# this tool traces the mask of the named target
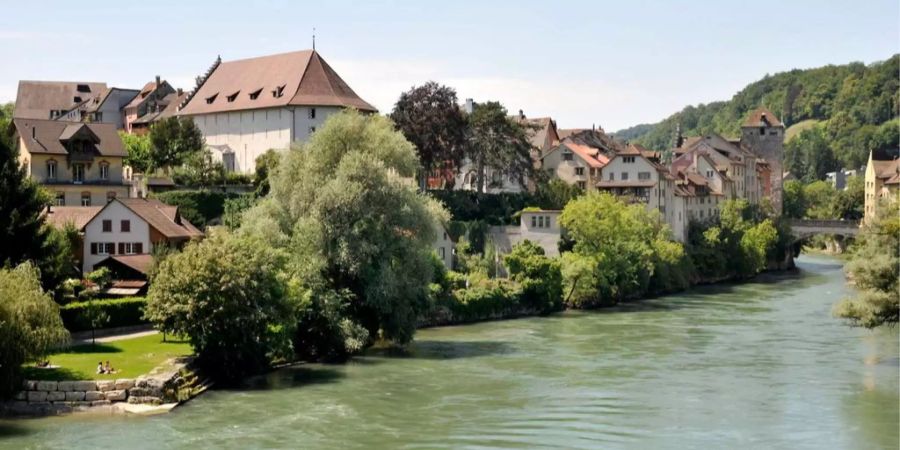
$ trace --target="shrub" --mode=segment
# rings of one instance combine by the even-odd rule
[[[85,331],[92,329],[89,309],[93,306],[100,309],[109,319],[106,325],[111,328],[144,324],[149,322],[143,317],[146,301],[145,297],[128,297],[127,298],[101,299],[69,303],[62,307],[60,312],[64,325],[70,332]]]
[[[473,284],[469,288],[454,291],[437,304],[449,309],[455,322],[468,322],[505,317],[517,314],[521,311],[521,301],[522,289],[518,284],[507,280],[497,279],[490,279]]]
[[[222,216],[225,210],[225,203],[227,199],[237,198],[241,194],[231,193],[226,193],[204,190],[175,190],[166,192],[152,194],[152,196],[169,205],[178,206],[181,216],[196,226],[201,229],[213,220]]]
[[[511,253],[503,258],[511,278],[522,285],[522,303],[543,313],[548,313],[562,308],[562,281],[561,266],[558,260],[546,257],[542,248],[527,240],[513,248]]]

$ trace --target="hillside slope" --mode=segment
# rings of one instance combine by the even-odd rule
[[[766,76],[744,88],[729,100],[687,107],[656,124],[643,124],[613,133],[617,138],[636,142],[653,149],[662,150],[671,147],[677,126],[681,125],[683,134],[687,136],[714,132],[729,136],[738,136],[741,122],[750,111],[761,104],[778,114],[787,127],[809,120],[793,131],[786,149],[786,163],[792,171],[808,178],[821,178],[825,171],[841,166],[858,167],[866,162],[869,150],[878,150],[897,147],[900,109],[900,55],[895,55],[887,60],[867,65],[858,62],[802,70],[798,69]]]

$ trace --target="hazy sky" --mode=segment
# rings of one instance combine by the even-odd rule
[[[224,1],[110,1],[17,1],[3,4],[0,16],[0,101],[14,100],[19,79],[104,81],[113,86],[138,88],[158,74],[178,87],[193,88],[193,78],[204,71],[219,54],[226,60],[311,48],[312,28],[316,27],[317,49],[359,95],[387,113],[402,90],[432,79],[456,88],[460,99],[499,100],[512,112],[523,108],[527,116],[552,116],[562,128],[601,126],[611,131],[639,123],[657,121],[689,104],[728,99],[746,84],[768,73],[854,61],[870,63],[900,52],[900,2],[893,0],[747,2],[743,1],[439,1],[255,1],[244,6],[226,5]]]

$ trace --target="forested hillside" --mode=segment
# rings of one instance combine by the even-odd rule
[[[889,59],[868,65],[856,63],[785,72],[766,76],[744,88],[730,100],[687,107],[656,124],[642,124],[614,133],[617,138],[636,142],[653,149],[661,150],[671,147],[678,123],[686,136],[715,132],[730,137],[737,137],[744,117],[755,107],[763,105],[778,114],[788,128],[786,148],[786,167],[799,177],[809,180],[823,178],[825,173],[839,167],[856,168],[866,163],[869,150],[897,149],[899,139],[900,91],[900,54]]]

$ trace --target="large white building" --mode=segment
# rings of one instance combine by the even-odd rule
[[[248,173],[254,171],[256,158],[270,149],[287,149],[295,142],[304,142],[331,115],[345,108],[353,108],[366,112],[377,112],[374,107],[360,98],[314,50],[308,50],[225,62],[216,62],[181,108],[178,114],[192,118],[203,134],[215,158],[222,161],[227,170]]]

